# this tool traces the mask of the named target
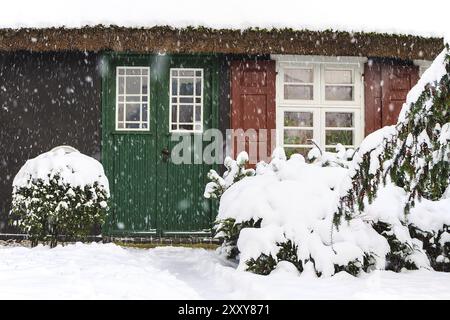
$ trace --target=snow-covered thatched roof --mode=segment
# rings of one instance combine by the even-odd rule
[[[420,10],[412,4],[407,6],[394,1],[380,0],[374,5],[363,5],[357,0],[338,1],[240,0],[215,1],[207,0],[178,1],[174,0],[157,1],[139,0],[83,0],[71,1],[49,0],[34,1],[30,0],[15,0],[1,5],[0,14],[0,51],[30,50],[37,51],[64,50],[159,52],[197,53],[204,52],[251,54],[300,54],[373,56],[409,59],[433,59],[442,49],[442,37],[448,23],[442,10],[434,10],[428,14],[429,8],[421,6]]]

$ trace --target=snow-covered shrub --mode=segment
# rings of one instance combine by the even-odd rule
[[[218,219],[215,223],[214,229],[215,231],[215,238],[220,239],[222,243],[220,250],[228,259],[236,259],[239,253],[237,246],[237,242],[239,238],[240,233],[243,228],[259,228],[260,226],[261,220],[254,221],[253,218],[247,221],[237,222],[235,218],[226,218],[224,219]]]
[[[339,166],[344,168],[348,168],[349,163],[352,159],[355,152],[351,147],[347,149],[341,144],[337,144],[335,148],[337,152],[331,152],[322,150],[316,143],[315,146],[308,152],[307,159],[310,163],[314,163],[323,166]]]
[[[387,241],[361,219],[355,219],[338,230],[333,224],[333,214],[339,198],[339,185],[347,173],[346,169],[339,166],[324,166],[306,163],[302,155],[294,155],[287,161],[282,149],[276,149],[272,160],[269,164],[259,163],[256,169],[256,175],[245,178],[229,187],[222,196],[217,220],[219,225],[228,223],[238,231],[236,245],[224,244],[225,253],[233,252],[233,257],[238,259],[240,269],[268,275],[281,261],[288,261],[301,272],[312,272],[317,275],[328,276],[340,271],[345,270],[356,275],[361,271],[384,266],[384,258],[389,248]]]
[[[226,169],[222,177],[216,171],[212,169],[208,172],[207,176],[210,181],[207,184],[205,188],[204,195],[205,198],[219,199],[226,190],[234,183],[240,180],[245,177],[254,175],[255,171],[252,169],[247,169],[245,168],[249,160],[247,152],[243,151],[238,155],[236,160],[234,160],[230,157],[226,157],[224,161],[224,165]]]
[[[224,165],[226,169],[222,177],[214,170],[210,170],[207,176],[210,181],[206,185],[204,193],[204,198],[218,199],[219,201],[222,195],[230,186],[246,177],[252,176],[255,174],[255,170],[246,168],[249,158],[247,153],[244,151],[238,154],[236,161],[230,157],[226,157],[224,161]],[[259,222],[253,220],[242,223],[236,223],[233,218],[216,221],[214,229],[215,229],[216,238],[221,239],[223,244],[222,249],[226,256],[231,259],[236,257],[238,252],[236,246],[240,231],[243,227],[258,227]]]
[[[388,240],[390,247],[386,268],[396,271],[406,268],[411,269],[432,267],[441,270],[450,270],[450,263],[448,256],[448,240],[447,233],[450,222],[448,194],[450,179],[450,54],[448,45],[407,96],[407,100],[402,109],[396,126],[386,127],[368,136],[357,151],[350,166],[350,170],[334,220],[337,227],[350,220],[361,216],[370,221],[376,230]]]
[[[285,261],[289,262],[294,266],[301,272],[303,271],[302,261],[298,258],[297,253],[298,247],[289,240],[285,242],[276,244],[279,249],[275,257],[262,253],[257,259],[251,258],[246,262],[247,268],[246,270],[257,274],[266,275],[270,274],[276,267],[280,261]]]
[[[227,230],[234,230],[233,240],[224,244],[225,252],[232,252],[231,256],[239,260],[238,268],[262,274],[269,274],[281,264],[287,264],[301,272],[312,272],[317,275],[328,276],[341,271],[346,271],[354,275],[374,269],[386,269],[396,271],[423,268],[449,271],[450,220],[450,54],[447,47],[408,95],[397,125],[383,128],[367,137],[352,155],[342,148],[333,157],[317,149],[310,151],[309,160],[313,163],[305,163],[303,156],[294,154],[288,161],[281,149],[275,150],[271,163],[258,163],[255,176],[247,177],[228,187],[221,197],[218,219],[218,224],[227,225]]]
[[[86,237],[94,226],[103,223],[108,209],[109,187],[102,165],[96,160],[66,147],[61,147],[40,155],[34,159],[28,160],[15,177],[13,184],[11,223],[30,236],[33,245],[37,245],[38,241],[49,242],[52,247],[56,245],[59,238],[63,237],[67,240],[74,240]]]

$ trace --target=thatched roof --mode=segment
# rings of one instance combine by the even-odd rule
[[[40,52],[47,51],[109,51],[147,53],[165,52],[176,53],[215,53],[238,54],[291,54],[312,55],[386,57],[404,59],[423,59],[432,60],[443,48],[443,39],[408,35],[387,34],[358,32],[354,33],[330,30],[318,31],[283,29],[251,29],[241,30],[198,28],[186,28],[178,29],[170,27],[132,28],[112,26],[107,27],[99,25],[94,27],[73,28],[15,29],[0,29],[0,51],[7,52],[25,50]]]

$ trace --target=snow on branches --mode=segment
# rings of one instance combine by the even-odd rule
[[[90,233],[93,226],[103,224],[108,207],[109,191],[109,185],[102,166],[99,162],[71,148],[61,147],[40,155],[34,159],[28,160],[18,173],[13,182],[12,207],[10,218],[12,224],[29,235],[32,245],[37,245],[39,241],[49,242],[51,247],[55,247],[58,241],[62,236],[66,240],[76,240],[86,237]]]
[[[450,271],[449,244],[445,239],[450,223],[447,213],[450,209],[445,204],[449,195],[450,171],[450,54],[448,45],[423,75],[417,84],[409,93],[401,112],[396,126],[382,128],[365,139],[355,154],[337,211],[334,217],[334,223],[338,227],[346,220],[348,221],[358,216],[364,216],[369,219],[376,230],[387,238],[391,248],[387,261],[387,268],[398,271],[404,268],[412,269],[429,265],[440,270]],[[422,215],[424,204],[441,214]],[[417,225],[418,216],[429,222]],[[376,201],[380,207],[374,215],[374,206],[370,207]],[[392,194],[398,194],[398,198],[388,201]]]

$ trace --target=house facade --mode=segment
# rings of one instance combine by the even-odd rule
[[[295,153],[306,154],[312,147],[311,138],[324,149],[333,151],[337,143],[356,148],[366,135],[383,126],[395,123],[407,93],[443,46],[443,39],[412,36],[324,31],[266,30],[253,29],[242,31],[199,28],[177,29],[162,27],[139,29],[100,26],[75,29],[0,29],[0,233],[12,235],[16,231],[6,223],[10,206],[11,184],[14,176],[26,160],[59,145],[70,145],[102,162],[109,180],[112,193],[111,212],[102,234],[116,236],[208,236],[218,206],[203,197],[206,174],[212,168],[219,168],[219,164],[205,162],[201,157],[189,163],[176,164],[170,157],[180,138],[189,136],[190,150],[197,148],[195,137],[202,136],[210,129],[216,129],[225,134],[229,129],[253,132],[246,139],[270,146],[268,153],[255,153],[253,161],[267,160],[274,146],[282,146],[288,155]],[[248,146],[246,140],[241,148],[232,143],[231,155]],[[199,146],[203,148],[208,144],[203,138]]]

